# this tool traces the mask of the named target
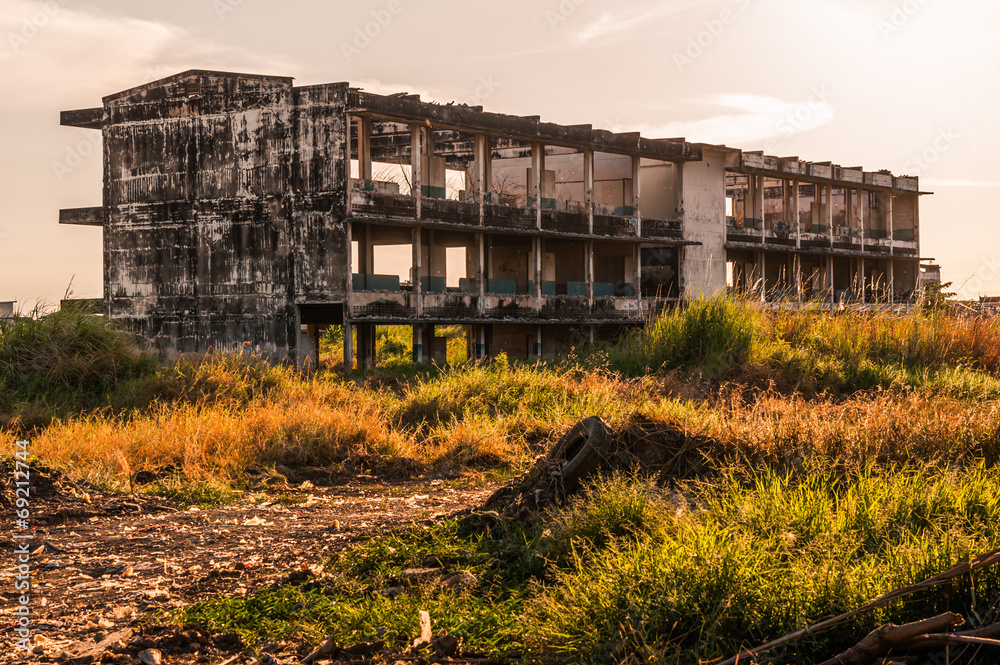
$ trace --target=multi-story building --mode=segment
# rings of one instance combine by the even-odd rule
[[[413,325],[415,360],[442,360],[446,347],[434,330],[441,325],[466,325],[469,353],[478,358],[504,351],[512,357],[550,356],[581,342],[643,323],[652,314],[681,299],[740,288],[764,299],[850,303],[905,301],[918,286],[918,179],[701,144],[543,122],[538,118],[489,113],[478,107],[423,102],[416,95],[375,95],[343,83],[298,87],[288,78],[192,70],[104,98],[102,107],[62,113],[62,125],[99,129],[103,134],[104,205],[60,211],[61,223],[98,225],[104,228],[104,305],[106,313],[140,332],[167,356],[250,345],[276,357],[305,358],[316,353],[318,336],[326,326],[345,325],[345,360],[372,363],[377,325]]]

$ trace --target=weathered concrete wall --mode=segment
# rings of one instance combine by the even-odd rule
[[[688,246],[684,248],[681,262],[683,297],[689,299],[713,295],[726,289],[725,212],[725,167],[722,153],[704,149],[704,162],[688,163],[683,166],[683,198],[685,239],[700,242],[701,246]]]
[[[293,127],[295,152],[290,186],[293,193],[291,218],[295,243],[294,297],[297,304],[310,303],[317,304],[345,302],[350,269],[347,227],[345,218],[348,175],[348,129],[346,107],[348,88],[347,84],[333,84],[294,89],[295,117]]]
[[[251,345],[274,357],[288,353],[290,331],[294,330],[294,311],[286,285],[292,272],[286,190],[294,150],[290,131],[292,92],[288,79],[224,77],[195,73],[183,80],[174,79],[106,98],[104,127],[105,209],[105,295],[112,317],[129,323],[166,355]]]

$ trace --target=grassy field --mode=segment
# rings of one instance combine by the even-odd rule
[[[511,658],[538,656],[574,662],[699,662],[730,656],[742,645],[767,641],[945,569],[970,555],[1000,546],[1000,323],[956,318],[944,312],[900,315],[808,310],[775,312],[736,300],[704,300],[668,314],[631,336],[548,363],[466,362],[459,328],[451,332],[448,367],[414,368],[405,329],[379,330],[379,369],[346,375],[332,371],[306,375],[245,356],[212,355],[166,366],[138,350],[127,336],[76,310],[0,324],[0,411],[5,439],[28,434],[41,461],[102,486],[130,492],[137,472],[173,469],[175,482],[141,487],[139,491],[230,500],[244,487],[248,471],[322,467],[387,475],[402,472],[515,478],[578,419],[600,414],[622,439],[655,443],[670,453],[639,472],[596,479],[583,494],[527,524],[510,521],[486,531],[455,522],[397,533],[324,561],[326,590],[287,587],[247,599],[223,599],[183,611],[179,617],[242,633],[251,644],[290,634],[318,638],[331,632],[344,643],[374,638],[377,629],[404,642],[416,633],[416,609],[427,609],[472,652]],[[958,580],[945,592],[926,592],[770,655],[777,662],[814,662],[856,642],[859,634],[887,621],[902,622],[950,610],[964,614],[973,627],[997,620],[1000,580],[995,570]],[[429,585],[393,598],[375,591],[427,553],[460,552],[473,554],[469,569],[479,576],[476,589],[447,593]]]

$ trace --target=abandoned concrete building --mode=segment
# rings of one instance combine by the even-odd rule
[[[412,325],[415,361],[443,360],[446,346],[436,332],[441,326],[464,326],[469,358],[505,353],[514,359],[554,355],[599,336],[610,336],[683,299],[737,289],[762,300],[829,305],[907,302],[917,288],[920,273],[918,179],[719,146],[541,122],[539,118],[487,113],[479,106],[430,104],[411,94],[377,95],[341,83],[296,87],[290,78],[192,70],[103,98],[102,107],[62,112],[61,124],[102,131],[104,167],[103,205],[60,211],[60,223],[103,227],[105,313],[142,334],[167,356],[250,346],[274,357],[314,358],[325,327],[344,325],[344,362],[370,366],[375,356],[376,325]]]

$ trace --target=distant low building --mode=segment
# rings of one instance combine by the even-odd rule
[[[8,318],[13,316],[15,307],[15,301],[0,301],[0,318]]]

